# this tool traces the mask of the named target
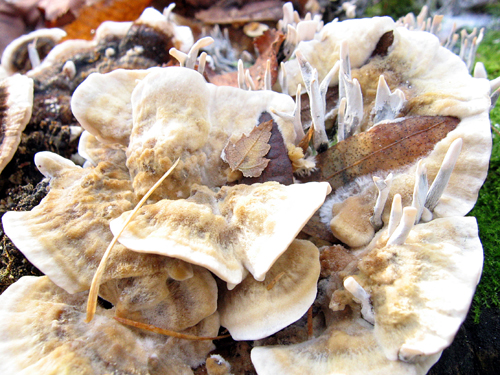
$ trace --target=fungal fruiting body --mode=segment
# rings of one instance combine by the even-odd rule
[[[82,167],[51,152],[38,153],[34,162],[50,183],[50,192],[32,212],[10,212],[3,216],[4,231],[32,262],[49,277],[38,280],[21,281],[1,297],[9,304],[28,296],[26,284],[35,285],[44,296],[78,312],[81,321],[81,300],[69,300],[69,292],[84,299],[94,277],[94,290],[114,308],[104,312],[99,308],[89,328],[97,324],[129,332],[132,341],[142,340],[155,348],[170,345],[171,339],[134,339],[136,333],[107,318],[111,314],[169,330],[196,331],[210,320],[210,336],[216,336],[220,322],[236,340],[255,340],[251,358],[258,374],[425,374],[452,340],[465,316],[482,269],[482,249],[474,218],[463,217],[473,206],[486,175],[492,140],[489,133],[490,83],[485,78],[471,78],[467,66],[427,31],[411,31],[387,17],[335,22],[323,26],[316,17],[302,20],[286,4],[280,27],[287,36],[281,38],[285,52],[279,75],[271,69],[279,59],[268,60],[259,77],[252,77],[241,61],[232,76],[236,87],[216,86],[205,69],[209,57],[198,50],[209,46],[213,38],[201,39],[190,48],[169,50],[182,66],[91,73],[72,94],[71,109],[85,132],[80,136],[79,153],[86,161]],[[178,373],[200,364],[214,346],[195,343],[177,344],[195,354],[192,359],[175,356]],[[160,374],[164,362],[149,353],[147,364],[138,361],[150,371],[156,365]],[[151,189],[166,171],[165,180],[156,189]],[[66,66],[66,77],[73,76],[73,65]],[[276,345],[285,334],[290,345]],[[115,235],[115,248],[107,246]],[[258,80],[263,90],[253,90]]]

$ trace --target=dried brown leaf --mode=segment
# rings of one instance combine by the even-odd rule
[[[306,134],[303,139],[299,142],[298,147],[302,148],[302,149],[305,155],[308,149],[309,145],[309,144],[312,138],[313,132],[313,127],[311,126]]]
[[[240,170],[245,177],[259,177],[269,163],[269,159],[263,158],[269,151],[271,147],[268,143],[271,136],[271,132],[273,125],[273,121],[271,120],[262,123],[257,126],[247,135],[243,134],[240,139],[235,142],[229,141],[223,151],[222,156],[223,160],[227,162],[233,171]]]
[[[357,177],[373,173],[377,171],[385,171],[396,170],[415,161],[431,152],[437,142],[445,137],[449,131],[455,129],[460,120],[454,117],[438,116],[419,116],[404,119],[400,121],[377,125],[366,132],[352,136],[332,147],[325,152],[317,156],[317,164],[318,170],[305,180],[310,181],[328,181],[334,190],[351,182]]]
[[[240,6],[237,4],[229,2],[220,2],[223,4],[216,4],[207,10],[203,10],[196,12],[195,17],[199,20],[206,24],[221,24],[244,23],[255,21],[278,21],[282,16],[283,11],[282,9],[283,5],[282,2],[274,0],[266,0],[268,1],[253,2],[249,2]]]
[[[239,182],[244,184],[263,183],[269,181],[275,181],[285,185],[289,185],[294,183],[293,176],[293,169],[292,164],[288,156],[288,152],[284,142],[283,138],[276,122],[273,122],[271,133],[271,136],[268,143],[271,147],[268,153],[264,156],[269,159],[269,163],[260,176],[256,177],[245,177]],[[270,113],[265,112],[259,117],[259,122],[261,123],[272,120]]]

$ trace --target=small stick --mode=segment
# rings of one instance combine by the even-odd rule
[[[285,272],[283,271],[277,275],[266,287],[268,291],[272,289],[275,285],[285,274]]]

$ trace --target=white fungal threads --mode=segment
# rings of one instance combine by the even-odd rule
[[[383,226],[382,215],[388,196],[392,182],[393,176],[391,172],[384,181],[380,178],[375,176],[374,175],[373,180],[379,192],[375,205],[374,209],[374,213],[370,220],[373,226],[377,230]]]
[[[71,60],[67,60],[62,69],[63,74],[71,80],[76,76],[76,67],[73,61]]]
[[[283,52],[286,58],[290,57],[300,41],[308,41],[314,39],[315,34],[323,28],[323,22],[321,19],[321,15],[318,14],[313,17],[308,11],[303,20],[301,20],[298,12],[294,10],[291,2],[288,2],[283,5],[283,19],[279,20],[277,25],[277,29],[281,30],[286,36],[284,44]]]
[[[243,90],[255,91],[256,90],[256,86],[254,82],[248,69],[244,69],[243,61],[240,58],[238,61],[238,73],[237,77],[238,81],[238,87]]]
[[[32,68],[33,69],[39,66],[41,62],[37,49],[36,50],[37,39],[34,39],[33,42],[32,42],[27,45],[27,49],[29,58]]]
[[[389,221],[388,228],[388,233],[389,237],[393,234],[401,220],[401,219],[403,212],[402,201],[401,196],[400,194],[396,194],[393,199]]]
[[[269,59],[268,59],[266,63],[266,68],[264,76],[264,90],[272,90],[271,70],[271,63]]]
[[[350,276],[344,280],[344,285],[345,289],[349,291],[360,303],[362,308],[361,311],[362,316],[365,320],[373,325],[375,322],[373,308],[370,302],[370,296],[354,278],[354,277]]]
[[[271,113],[272,112],[280,117],[284,120],[293,123],[296,136],[295,141],[295,145],[298,145],[301,140],[305,137],[305,133],[302,125],[301,118],[301,84],[298,84],[297,88],[297,92],[295,98],[295,106],[293,114],[289,114],[271,109]]]

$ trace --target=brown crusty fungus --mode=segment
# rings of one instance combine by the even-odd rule
[[[234,340],[257,340],[269,336],[293,323],[303,316],[315,300],[317,288],[317,283],[320,271],[319,256],[319,251],[311,242],[303,240],[294,240],[284,254],[276,261],[268,272],[264,281],[257,281],[250,275],[232,290],[223,290],[219,299],[219,311],[221,319],[221,325],[227,328]]]

